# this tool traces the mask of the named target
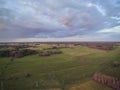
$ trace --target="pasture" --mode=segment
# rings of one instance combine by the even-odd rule
[[[116,66],[115,67],[113,61],[120,63],[120,47],[118,46],[112,50],[106,51],[107,50],[102,50],[90,48],[82,46],[73,46],[75,47],[63,48],[59,48],[59,50],[63,52],[59,54],[55,54],[48,56],[39,56],[38,54],[25,56],[26,57],[17,58],[13,58],[15,59],[11,62],[10,57],[0,57],[0,81],[2,82],[2,86],[0,86],[6,90],[112,90],[112,89],[108,87],[95,82],[91,80],[94,73],[97,72],[101,72],[105,74],[110,75],[119,79],[120,79],[120,65]],[[41,51],[52,47],[52,45],[38,45],[34,47],[28,49],[34,50]]]

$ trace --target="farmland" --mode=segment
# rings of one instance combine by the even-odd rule
[[[55,44],[57,43],[49,44],[45,43],[45,44],[29,44],[23,48],[23,44],[22,46],[17,44],[9,45],[6,47],[8,48],[4,47],[0,48],[1,52],[6,50],[10,50],[11,52],[15,52],[14,54],[10,54],[6,56],[2,57],[1,55],[0,60],[0,75],[1,89],[8,90],[113,90],[113,89],[109,87],[96,82],[92,80],[92,75],[93,77],[94,73],[99,72],[118,78],[120,81],[120,74],[119,69],[120,71],[120,47],[118,43],[114,45],[114,43],[110,44],[103,44],[104,47],[102,49],[102,44],[98,45],[100,44],[97,43],[98,48],[95,47],[93,43],[91,44],[81,44],[83,45],[76,44],[74,45],[69,43],[65,44]],[[35,52],[33,53],[29,53],[24,55],[23,53],[21,57],[15,57],[22,54],[19,54],[25,52],[26,52],[25,49],[28,52]],[[109,48],[105,49],[108,45]],[[18,51],[20,51],[20,52],[18,55]]]

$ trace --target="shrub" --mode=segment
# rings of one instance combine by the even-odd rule
[[[31,75],[30,73],[25,73],[25,77],[27,78],[32,76]]]
[[[115,61],[112,63],[114,67],[116,67],[120,66],[120,63],[117,61]]]
[[[59,50],[45,50],[44,52],[42,51],[39,52],[39,56],[49,56],[55,54],[61,54],[63,52]]]

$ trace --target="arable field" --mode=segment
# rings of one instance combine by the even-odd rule
[[[113,90],[113,89],[106,86],[98,83],[92,80],[92,78],[93,74],[97,72],[101,72],[107,75],[109,75],[118,78],[120,81],[120,65],[116,67],[113,62],[115,62],[120,63],[120,47],[118,46],[116,47],[112,50],[102,50],[90,48],[82,46],[72,46],[74,47],[64,48],[63,48],[58,49],[62,51],[63,52],[59,54],[55,54],[48,56],[40,56],[37,54],[25,56],[20,58],[15,58],[12,62],[10,57],[0,57],[0,80],[1,84],[0,89],[7,90]],[[30,48],[28,49],[37,50],[44,50],[45,48],[52,47],[52,45],[41,45],[43,46],[37,45],[36,47]]]

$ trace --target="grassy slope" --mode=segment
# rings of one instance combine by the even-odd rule
[[[91,80],[90,81],[80,84],[73,85],[70,89],[69,87],[69,90],[114,90],[104,85],[102,85]]]
[[[5,90],[23,90],[35,88],[35,85],[33,85],[37,82],[39,82],[39,88],[44,88],[42,89],[49,88],[62,88],[67,85],[68,86],[75,83],[80,82],[84,82],[90,79],[91,79],[91,77],[95,72],[100,71],[109,75],[115,76],[119,78],[120,78],[120,72],[119,74],[120,67],[115,68],[111,67],[111,64],[112,60],[118,60],[119,62],[119,54],[120,48],[115,49],[117,50],[107,52],[105,51],[93,49],[85,47],[77,47],[73,48],[66,48],[61,50],[64,52],[63,54],[55,55],[48,57],[40,57],[37,55],[27,56],[23,58],[15,59],[14,62],[8,65],[7,68],[4,68],[4,77],[6,78],[11,76],[16,77],[20,78],[19,79],[9,80],[4,80]],[[2,67],[11,60],[8,58],[0,58],[0,67]],[[31,77],[29,78],[25,78],[25,73],[31,73]],[[112,74],[111,71],[114,71]],[[94,89],[90,89],[88,90],[92,90]],[[108,90],[110,89],[105,89]]]

